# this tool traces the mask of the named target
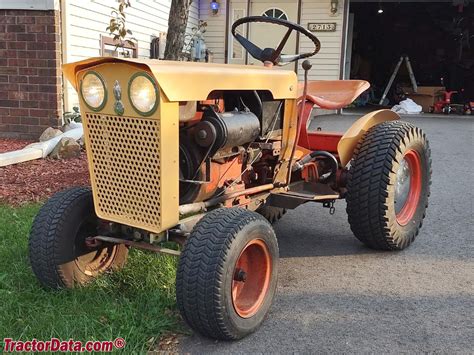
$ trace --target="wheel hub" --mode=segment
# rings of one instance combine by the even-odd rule
[[[271,258],[269,250],[265,242],[260,239],[253,239],[245,246],[237,260],[234,270],[234,275],[232,283],[232,300],[234,308],[237,314],[243,318],[249,318],[256,314],[263,303],[269,287],[271,276]]]
[[[411,178],[411,173],[409,165],[406,159],[404,157],[397,172],[396,182],[395,199],[395,206],[397,215],[401,210],[405,204],[409,194]]]
[[[416,211],[421,194],[422,184],[421,162],[418,153],[413,150],[406,151],[406,153],[401,162],[396,176],[395,191],[395,210],[397,222],[401,225],[406,225],[413,217]]]

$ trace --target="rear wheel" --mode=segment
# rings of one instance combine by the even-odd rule
[[[358,145],[356,149],[349,173],[347,201],[347,210],[350,226],[356,237],[370,248],[386,250],[402,250],[411,244],[417,235],[422,225],[428,203],[431,174],[431,161],[429,145],[424,133],[418,128],[409,123],[398,121],[393,121],[380,124],[370,129]]]
[[[264,204],[255,211],[260,214],[267,219],[270,223],[274,223],[281,219],[286,212],[286,209],[267,205],[265,204]]]
[[[102,273],[111,269],[122,267],[127,259],[128,249],[125,245],[112,245],[97,247],[87,247],[86,238],[96,236],[100,227],[100,221],[95,214],[91,189],[83,187],[75,187],[56,194],[48,200],[46,204],[41,208],[33,223],[30,234],[29,247],[29,258],[34,273],[42,285],[49,288],[69,288],[86,283]]]
[[[263,321],[271,305],[275,293],[277,280],[278,245],[272,227],[263,217],[254,212],[239,208],[226,209],[222,208],[209,213],[198,222],[185,244],[178,266],[176,288],[178,306],[185,321],[196,331],[208,337],[225,340],[238,339],[256,330]]]

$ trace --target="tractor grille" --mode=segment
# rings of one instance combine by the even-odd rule
[[[86,131],[86,147],[89,153],[89,165],[94,195],[95,208],[99,217],[108,220],[153,231],[158,232],[161,226],[160,185],[161,174],[160,165],[160,121],[155,119],[125,117],[90,113],[86,113],[85,127]]]

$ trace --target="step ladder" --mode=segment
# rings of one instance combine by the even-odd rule
[[[412,85],[413,89],[414,90],[412,91],[416,93],[418,88],[411,64],[411,63],[408,56],[401,56],[393,72],[387,85],[379,102],[379,105],[382,105],[390,89],[401,66],[403,61],[405,61],[406,65]]]

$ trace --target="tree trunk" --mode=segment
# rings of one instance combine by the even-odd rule
[[[184,45],[185,33],[187,25],[189,10],[192,0],[172,0],[168,23],[168,29],[166,41],[166,45],[164,59],[169,60],[178,60],[181,55]]]

